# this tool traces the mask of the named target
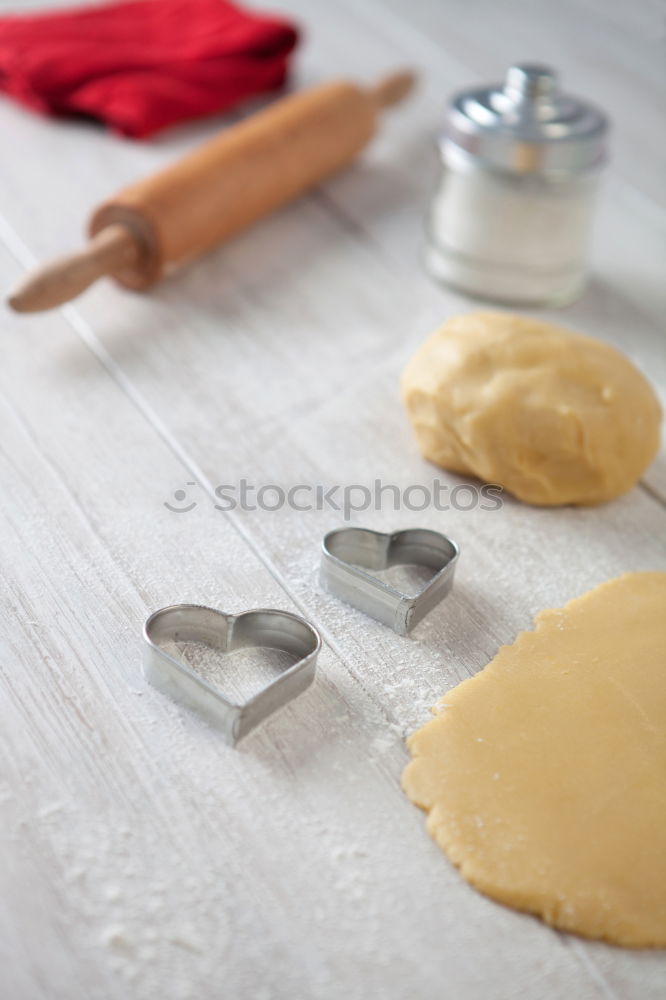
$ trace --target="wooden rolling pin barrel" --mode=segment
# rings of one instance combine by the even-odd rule
[[[9,305],[18,312],[33,312],[53,308],[75,297],[101,276],[111,275],[126,287],[143,290],[158,280],[168,269],[219,244],[350,163],[373,136],[379,111],[400,101],[411,89],[414,78],[410,72],[397,72],[368,90],[347,81],[334,81],[281,99],[266,109],[225,130],[172,166],[123,190],[95,211],[90,222],[91,242],[84,250],[44,265],[21,283],[10,296]]]

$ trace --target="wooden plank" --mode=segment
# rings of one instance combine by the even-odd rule
[[[324,997],[381,995],[400,998],[437,990],[444,978],[455,996],[484,997],[488,982],[478,963],[482,952],[504,984],[497,996],[514,997],[538,972],[555,996],[599,997],[603,993],[557,936],[530,919],[496,906],[470,890],[426,839],[420,816],[404,799],[395,781],[405,759],[400,733],[359,669],[359,676],[330,649],[322,658],[320,680],[308,694],[248,739],[240,752],[225,748],[213,731],[145,686],[139,672],[138,626],[147,609],[181,598],[237,609],[252,604],[291,606],[287,597],[224,519],[211,510],[193,517],[170,514],[161,506],[165,491],[179,483],[179,462],[60,318],[10,320],[0,382],[3,426],[2,475],[6,497],[2,547],[4,590],[1,725],[3,832],[6,849],[1,873],[6,956],[0,977],[5,994],[19,1000],[95,997],[216,996]],[[0,271],[7,278],[15,273],[2,253]]]
[[[300,60],[299,79],[305,82],[343,72],[369,81],[391,66],[410,61],[422,70],[422,85],[416,97],[406,108],[387,117],[386,129],[359,165],[325,186],[324,206],[335,213],[341,227],[351,228],[399,270],[401,282],[418,303],[424,333],[451,313],[479,307],[469,299],[436,288],[418,266],[427,201],[437,170],[433,137],[440,121],[447,93],[476,79],[481,70],[459,62],[468,50],[461,45],[452,53],[434,43],[436,24],[426,38],[407,21],[402,31],[400,19],[371,0],[362,7],[323,4],[315,8],[301,0],[285,0],[285,11],[311,24],[310,41]],[[135,176],[154,170],[218,127],[216,122],[198,123],[166,134],[153,143],[141,144],[122,141],[81,123],[47,122],[5,103],[0,105],[0,126],[12,134],[15,157],[5,168],[1,209],[15,230],[29,232],[31,248],[42,259],[80,242],[88,208]],[[663,317],[666,304],[662,275],[666,244],[666,214],[662,207],[643,197],[612,170],[604,189],[594,245],[594,278],[586,295],[569,309],[540,314],[610,340],[626,352],[654,380],[666,406],[666,361],[663,349]],[[648,487],[666,502],[666,453],[645,476]],[[43,204],[24,192],[43,188],[46,163],[52,192],[48,226],[43,226]],[[271,228],[262,227],[261,253],[270,253]],[[463,18],[457,23],[471,31],[475,21]],[[291,238],[297,228],[301,241],[304,222],[291,227]],[[225,267],[226,253],[222,251],[216,268]],[[35,157],[32,152],[37,144],[47,155]],[[347,38],[359,36],[363,44],[347,44]]]
[[[434,472],[417,458],[395,391],[402,361],[443,314],[469,305],[432,287],[406,255],[417,242],[432,105],[398,119],[359,170],[326,187],[326,196],[292,208],[142,300],[101,285],[65,316],[93,354],[86,353],[59,318],[12,319],[10,347],[0,381],[5,395],[5,476],[12,489],[12,511],[28,511],[27,526],[7,550],[28,621],[44,619],[9,654],[24,665],[23,684],[7,708],[11,843],[25,845],[7,876],[15,911],[16,996],[70,996],[80,980],[85,995],[254,996],[451,996],[659,996],[664,955],[633,954],[565,938],[483,899],[463,884],[423,833],[421,816],[401,797],[396,781],[405,759],[401,735],[420,723],[441,691],[476,670],[536,612],[627,568],[664,567],[664,513],[641,490],[596,511],[534,511],[509,501],[501,511],[374,511],[355,518],[382,528],[419,522],[448,530],[464,544],[458,583],[450,601],[404,641],[320,593],[315,583],[319,539],[341,516],[333,512],[217,512],[196,485],[197,508],[188,515],[168,514],[162,502],[187,481],[279,483],[429,483]],[[319,685],[236,753],[221,747],[215,735],[144,687],[137,673],[136,627],[146,608],[176,598],[239,606],[246,602],[304,608],[330,638]],[[59,250],[80,224],[82,191],[93,200],[204,132],[201,125],[149,147],[132,146],[80,126],[43,123],[3,106],[21,170],[3,163],[4,240],[20,258],[24,252],[12,224],[39,253]],[[339,10],[338,35],[328,5],[290,5],[312,23],[312,45],[302,73],[327,73],[344,49],[344,69],[370,75],[396,57],[376,23]],[[627,346],[636,319],[631,300],[601,290],[580,305],[579,319]],[[630,346],[662,381],[649,315]],[[47,163],[53,180],[49,226],[31,193]],[[31,970],[22,941],[46,942]],[[35,614],[48,596],[50,613]]]
[[[175,440],[183,443],[210,482],[234,482],[250,472],[258,483],[331,482],[332,473],[344,483],[367,482],[368,454],[373,456],[373,475],[403,483],[429,483],[432,473],[416,456],[396,398],[396,378],[403,358],[422,334],[393,272],[367,245],[342,232],[318,206],[309,204],[274,221],[272,239],[252,233],[224,255],[223,282],[215,256],[160,290],[152,300],[128,298],[121,315],[113,311],[116,293],[102,287],[90,295],[87,308],[108,351],[115,354]],[[251,513],[234,517],[297,601],[325,631],[356,681],[383,710],[370,743],[383,774],[387,768],[394,790],[402,762],[401,735],[424,719],[428,705],[448,686],[482,666],[502,641],[509,641],[539,607],[558,604],[599,581],[627,569],[664,566],[663,512],[639,490],[605,509],[588,511],[536,511],[508,501],[502,512],[452,512],[444,518],[431,512],[417,517],[420,523],[449,530],[464,546],[456,594],[443,612],[423,623],[413,642],[403,642],[318,592],[315,583],[318,542],[324,530],[340,522],[337,514]],[[656,990],[664,967],[650,957],[614,952],[606,961],[611,973],[649,993]],[[380,528],[414,524],[414,513],[383,511],[364,515],[363,521]],[[430,983],[434,938],[428,938],[419,954],[429,953],[427,973],[411,971],[412,983]],[[446,864],[428,852],[426,878],[415,876],[420,890]],[[392,931],[412,949],[414,934],[401,921]],[[434,897],[425,897],[430,920],[445,920]],[[515,961],[526,962],[524,938],[511,952]],[[456,932],[447,925],[437,931],[459,947]],[[399,824],[395,840],[405,838],[402,820],[385,818],[388,827]],[[145,330],[126,355],[132,331]],[[361,926],[353,926],[355,940],[365,940]],[[313,369],[322,373],[318,382],[306,379]],[[354,762],[347,760],[341,774],[353,772]],[[393,835],[381,849],[395,851]],[[200,518],[203,505],[186,517]]]
[[[371,0],[361,7],[349,5],[347,25],[341,31],[341,9],[327,10],[315,51],[306,52],[302,72],[309,79],[318,67],[344,66],[349,74],[370,76],[409,58],[421,70],[421,85],[410,105],[394,117],[360,165],[327,184],[325,197],[344,221],[365,233],[400,265],[401,281],[413,280],[415,298],[432,304],[433,325],[443,315],[478,307],[471,299],[436,290],[416,264],[422,253],[428,192],[433,189],[438,168],[434,140],[443,115],[447,95],[483,77],[485,63],[475,56],[474,45],[478,43],[479,5],[460,5],[455,30],[471,37],[454,45],[443,41],[441,19],[448,16],[448,8],[421,4],[415,19],[388,8],[384,0]],[[528,311],[606,339],[625,352],[651,378],[666,408],[666,355],[662,347],[666,304],[663,275],[666,254],[666,216],[663,185],[656,186],[656,199],[647,197],[619,172],[614,152],[608,176],[603,181],[592,247],[592,280],[582,299],[565,310]],[[646,487],[666,502],[666,448],[644,478]],[[641,94],[631,90],[631,77],[623,82],[625,101],[617,113],[634,124]],[[653,137],[650,145],[653,163],[666,157],[666,142],[655,116],[645,126]],[[344,45],[344,39],[357,29],[360,14],[369,26],[361,58],[358,49]],[[527,26],[540,24],[538,3],[525,8]],[[623,144],[621,136],[614,138],[614,148]],[[546,18],[552,17],[553,7],[547,4]],[[303,10],[296,0],[291,10]],[[481,33],[488,45],[489,34]]]
[[[663,175],[666,164],[666,145],[663,140],[664,90],[666,75],[663,56],[663,8],[658,12],[649,0],[629,5],[607,4],[577,0],[561,0],[557,5],[544,0],[507,0],[499,5],[490,0],[451,0],[445,4],[434,4],[426,0],[417,0],[407,8],[403,0],[370,0],[363,9],[379,8],[380,15],[389,20],[394,13],[397,33],[405,35],[410,29],[440,49],[443,60],[452,55],[473,70],[477,79],[499,78],[506,67],[517,60],[552,63],[561,73],[565,88],[589,97],[607,110],[613,121],[613,161],[620,176],[634,184],[643,194],[662,204],[664,196]],[[649,155],[640,155],[649,145]]]

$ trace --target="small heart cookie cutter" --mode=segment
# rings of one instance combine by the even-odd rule
[[[178,604],[155,611],[145,622],[143,634],[144,640],[143,671],[146,678],[153,686],[182,704],[197,711],[222,731],[228,743],[234,745],[262,721],[306,689],[314,680],[316,659],[321,647],[321,639],[316,629],[301,617],[286,611],[271,609],[256,609],[236,614],[230,614],[200,605]],[[245,703],[237,704],[185,664],[163,648],[166,642],[199,641],[223,653],[246,647],[268,647],[286,652],[295,658],[295,662]]]
[[[458,545],[444,534],[428,529],[411,529],[390,533],[383,533],[355,527],[332,530],[324,536],[320,575],[320,581],[323,587],[336,597],[390,627],[399,634],[405,635],[438,603],[447,595],[451,588],[459,551]],[[378,571],[403,564],[414,564],[433,569],[435,573],[424,588],[416,595],[405,594],[364,570]]]

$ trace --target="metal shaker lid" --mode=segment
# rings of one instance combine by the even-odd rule
[[[487,164],[519,173],[545,173],[572,174],[592,168],[603,160],[608,124],[606,116],[597,108],[578,98],[564,94],[558,90],[556,72],[545,66],[534,63],[510,66],[503,84],[458,93],[452,97],[442,144],[443,153],[450,143]]]

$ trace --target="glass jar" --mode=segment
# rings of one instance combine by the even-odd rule
[[[564,304],[576,298],[585,284],[587,250],[598,183],[605,156],[605,143],[608,127],[606,116],[588,104],[557,91],[555,74],[544,66],[511,66],[503,87],[487,88],[454,96],[450,105],[446,129],[440,143],[443,172],[430,212],[426,265],[434,277],[471,295],[517,305]]]

